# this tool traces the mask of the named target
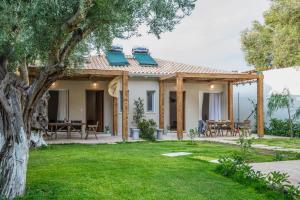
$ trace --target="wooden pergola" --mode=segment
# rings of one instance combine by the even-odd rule
[[[174,74],[168,75],[160,78],[159,83],[159,127],[163,129],[164,127],[164,82],[176,82],[176,92],[177,126],[177,136],[180,141],[183,137],[183,121],[184,117],[183,108],[183,90],[184,82],[196,82],[219,83],[223,83],[227,84],[227,88],[228,118],[231,122],[232,128],[234,125],[233,97],[233,85],[241,82],[248,81],[257,80],[257,130],[259,137],[264,137],[264,129],[263,90],[263,81],[264,77],[263,74],[251,73],[191,73],[187,73],[179,72]]]
[[[233,98],[233,85],[241,82],[253,80],[257,80],[257,130],[259,137],[263,137],[264,133],[264,122],[263,99],[263,75],[255,73],[186,73],[180,72],[162,77],[158,78],[159,84],[159,128],[164,129],[164,120],[165,116],[164,111],[164,88],[165,82],[176,82],[176,87],[177,127],[177,136],[179,140],[183,138],[183,87],[185,82],[196,82],[219,83],[223,83],[227,84],[228,92],[227,90],[228,98],[227,102],[228,104],[228,119],[232,122],[232,126],[234,125]],[[91,80],[95,81],[102,80],[111,80],[118,76],[122,78],[122,91],[123,99],[122,104],[123,108],[122,113],[122,136],[123,140],[128,140],[128,78],[129,74],[128,71],[120,70],[110,70],[88,69],[79,69],[70,75],[66,74],[61,77],[60,80]],[[113,132],[116,133],[118,129],[118,99],[113,96]],[[39,73],[39,68],[29,67],[29,73],[32,80],[37,73]]]
[[[128,77],[128,72],[123,70],[109,70],[89,69],[78,69],[76,70],[70,74],[67,72],[58,80],[89,80],[93,81],[106,80],[111,80],[116,77],[121,77],[122,83],[122,93],[123,97],[122,108],[123,106],[122,115],[122,136],[123,140],[127,140],[128,138],[128,91]],[[113,125],[112,129],[115,134],[118,130],[118,100],[116,97],[112,97],[113,105],[113,120],[112,118]],[[30,79],[33,80],[33,79],[38,72],[39,74],[39,69],[37,68],[32,67],[30,68],[29,69]]]

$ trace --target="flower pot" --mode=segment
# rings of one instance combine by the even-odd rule
[[[133,129],[135,128],[130,128],[130,132],[129,137],[133,137]]]
[[[133,140],[139,140],[139,137],[140,129],[134,128],[132,128],[132,136]]]
[[[156,139],[158,140],[162,140],[162,138],[164,131],[163,129],[157,129],[157,135]]]

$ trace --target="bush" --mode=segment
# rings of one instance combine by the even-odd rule
[[[189,135],[191,144],[195,143],[194,142],[194,140],[198,133],[198,129],[196,128],[192,129],[190,129],[189,132],[188,137]]]
[[[299,188],[292,185],[290,183],[288,180],[288,174],[279,172],[276,171],[268,173],[270,174],[265,175],[258,171],[253,170],[252,167],[245,162],[242,157],[238,156],[231,157],[230,156],[220,157],[219,162],[220,164],[216,167],[216,171],[224,176],[230,177],[239,182],[246,185],[250,185],[257,190],[262,191],[272,191],[280,193],[284,195],[286,199],[296,200],[300,196],[300,192]]]
[[[150,140],[154,141],[155,140],[155,136],[156,126],[157,128],[156,122],[152,119],[149,120],[143,119],[139,122],[138,127],[140,130],[141,138],[145,139],[146,140]]]
[[[285,136],[290,136],[289,131],[289,121],[286,119],[284,120],[273,118],[271,120],[270,118],[270,123],[268,127],[266,128],[265,132],[270,135]],[[300,134],[300,123],[296,122],[296,124],[294,121],[293,126],[294,135],[299,138]]]

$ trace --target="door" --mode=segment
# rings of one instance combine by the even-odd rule
[[[176,130],[177,128],[177,109],[176,102],[177,97],[176,96],[176,92],[174,91],[170,91],[169,96],[169,118],[170,122],[169,122],[171,131],[172,130]],[[183,94],[183,129],[185,129],[185,96],[186,96],[184,91]]]
[[[97,120],[99,124],[98,125],[97,131],[99,132],[103,132],[104,126],[104,91],[100,91],[88,90],[86,92],[86,124],[89,125],[95,125],[97,122]]]

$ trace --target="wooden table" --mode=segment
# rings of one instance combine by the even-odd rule
[[[215,133],[215,136],[222,136],[224,135],[223,130],[227,130],[226,135],[228,134],[228,131],[230,131],[232,136],[233,132],[233,131],[230,127],[230,121],[228,120],[220,120],[216,121],[212,120],[208,120],[207,123],[207,127],[209,135],[209,136],[213,136]]]
[[[55,128],[56,140],[57,138],[57,132],[61,131],[66,128],[67,132],[67,138],[70,139],[71,139],[71,131],[73,130],[77,130],[73,127],[76,126],[81,126],[81,127],[87,123],[83,123],[75,122],[73,123],[69,122],[65,122],[61,123],[57,122],[58,123],[48,123],[49,128],[51,132],[52,133],[53,133],[53,129],[55,126],[56,130]]]

